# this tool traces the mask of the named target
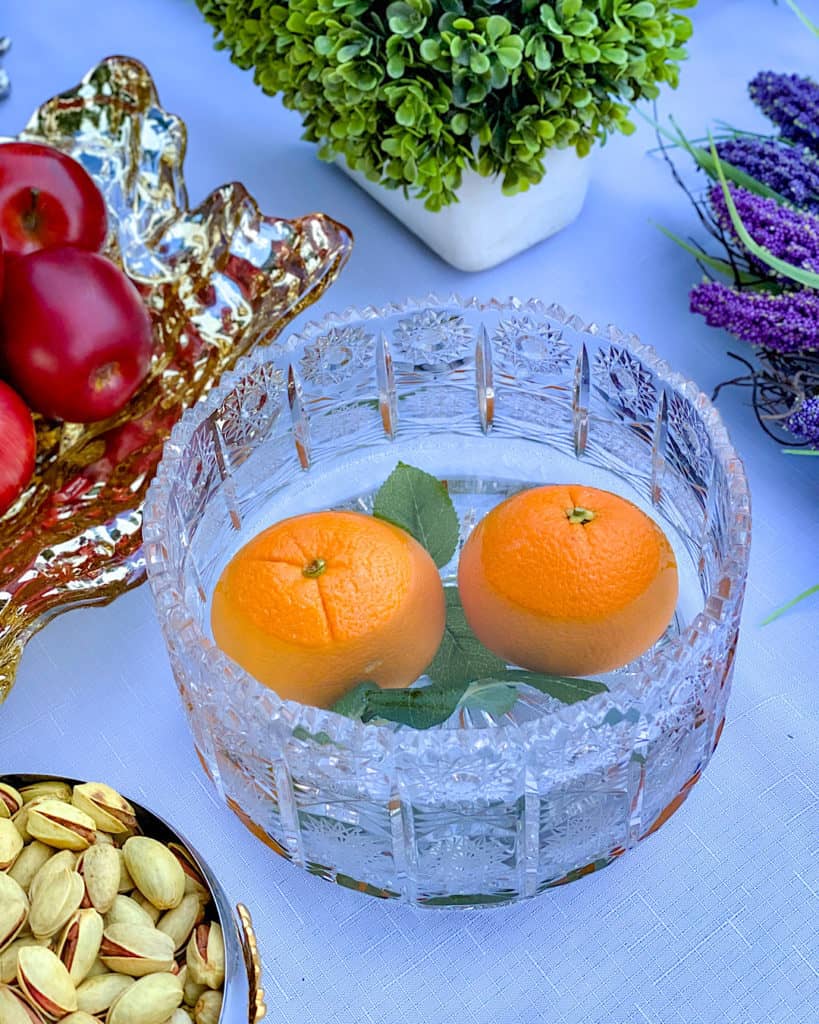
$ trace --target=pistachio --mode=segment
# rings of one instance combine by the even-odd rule
[[[84,880],[86,892],[92,906],[101,914],[105,914],[111,909],[118,890],[120,879],[120,862],[117,850],[112,846],[98,844],[91,847],[82,854],[76,869]]]
[[[29,914],[29,901],[25,893],[18,883],[8,875],[0,873],[0,952],[9,946],[26,925]]]
[[[106,1012],[114,1001],[125,991],[134,985],[134,979],[113,972],[88,978],[77,987],[77,1000],[79,1009],[94,1016],[98,1016]]]
[[[24,890],[28,891],[35,876],[43,865],[53,856],[55,850],[36,840],[25,845],[8,873]]]
[[[21,838],[24,842],[28,842],[31,838],[27,829],[27,825],[29,810],[29,805],[25,805],[12,815],[11,819]]]
[[[188,970],[183,984],[184,1000],[185,1005],[192,1008],[198,1001],[203,992],[207,990],[207,986],[195,983],[190,977],[190,973]]]
[[[31,934],[24,936],[18,936],[0,955],[0,983],[5,984],[13,983],[16,978],[17,968],[17,955],[20,949],[26,946],[37,945],[47,945],[49,940],[45,939],[37,939]],[[0,1014],[0,1021],[2,1021],[2,1014]]]
[[[222,1003],[223,998],[222,993],[208,989],[201,995],[194,1008],[193,1015],[195,1024],[217,1024],[221,1013]]]
[[[206,903],[210,898],[210,891],[201,873],[187,850],[177,842],[169,842],[168,848],[178,861],[185,875],[185,894],[194,892]]]
[[[159,910],[174,908],[179,905],[184,895],[185,887],[185,874],[178,860],[168,848],[157,840],[142,836],[128,838],[123,848],[127,867],[139,890]]]
[[[136,925],[120,924],[111,926],[105,930],[100,950],[100,959],[111,970],[134,977],[141,977],[148,974],[170,971],[174,963],[174,952],[173,943],[170,937],[154,929]]]
[[[69,803],[71,799],[71,788],[69,784],[58,780],[46,780],[18,788],[24,804],[28,804],[39,798],[54,798]]]
[[[23,840],[13,822],[7,818],[0,818],[0,872],[5,871],[11,868],[23,848]]]
[[[87,976],[98,956],[103,933],[103,919],[95,909],[83,909],[76,912],[71,918],[65,928],[56,949],[56,953],[67,969],[73,983],[78,986]]]
[[[76,989],[65,967],[55,954],[45,947],[31,946],[19,950],[17,976],[20,987],[26,999],[44,1016],[51,1019],[59,1019],[78,1009]]]
[[[117,849],[117,854],[119,859],[120,871],[120,880],[118,888],[118,893],[125,894],[132,892],[136,887],[135,883],[132,878],[126,864],[123,849]]]
[[[193,929],[203,918],[204,912],[201,901],[198,895],[192,892],[184,896],[179,906],[166,912],[159,920],[156,926],[158,930],[170,936],[174,943],[175,950],[179,951],[185,946],[189,939]]]
[[[113,836],[106,832],[96,829],[95,835],[94,844],[98,845],[115,846],[115,842]]]
[[[0,782],[0,818],[11,818],[23,805],[23,799],[20,793],[13,787],[6,783]]]
[[[107,967],[102,962],[98,957],[92,965],[85,979],[87,979],[111,973]]]
[[[133,898],[122,895],[117,895],[114,900],[111,909],[105,916],[105,924],[106,928],[116,924],[128,924],[141,925],[147,927],[153,927],[155,923],[153,918],[144,907]]]
[[[136,889],[131,896],[134,900],[145,912],[149,917],[154,927],[161,916],[161,910],[156,907],[150,900]]]
[[[107,1024],[164,1024],[182,1001],[182,987],[177,978],[168,973],[151,975],[138,980],[113,1003],[107,1017]]]
[[[74,787],[72,799],[74,805],[91,817],[99,829],[107,833],[121,834],[133,831],[137,825],[134,807],[115,790],[106,784],[97,782],[89,782]]]
[[[32,897],[29,918],[29,925],[34,935],[39,938],[54,936],[64,926],[80,906],[84,895],[84,886],[79,874],[64,867],[45,884],[38,885]]]
[[[17,991],[4,984],[0,984],[0,1021],[4,1024],[42,1024],[43,1018],[26,1003],[22,999]]]
[[[86,1012],[81,1010],[78,1010],[61,1019],[60,1024],[99,1024],[99,1020]]]
[[[189,978],[196,984],[202,984],[212,989],[219,989],[224,984],[225,964],[225,954],[223,937],[220,925],[215,922],[197,925],[187,946],[186,960]]]
[[[27,825],[29,835],[55,848],[79,851],[87,849],[95,839],[95,823],[87,814],[70,804],[56,799],[46,799],[29,809]]]
[[[184,1008],[181,1007],[176,1009],[166,1023],[167,1024],[193,1024],[191,1016]]]
[[[36,873],[29,886],[29,896],[33,900],[40,888],[48,885],[64,868],[73,872],[76,862],[76,855],[70,851],[66,850],[55,853],[48,859]]]

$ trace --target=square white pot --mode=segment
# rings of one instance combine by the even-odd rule
[[[363,173],[351,170],[341,157],[337,162],[346,174],[442,258],[456,268],[465,271],[479,271],[495,266],[561,230],[578,217],[584,202],[590,177],[590,159],[578,157],[573,149],[551,150],[545,161],[546,172],[541,182],[524,192],[511,196],[502,195],[502,178],[487,178],[470,169],[465,170],[457,201],[436,212],[426,209],[421,200],[405,197],[401,189],[388,189],[367,179]]]

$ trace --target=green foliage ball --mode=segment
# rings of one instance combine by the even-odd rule
[[[254,70],[255,81],[269,94],[281,93],[286,106],[302,113],[306,139],[319,143],[321,157],[330,161],[339,156],[371,180],[419,196],[433,211],[453,201],[465,167],[487,176],[502,175],[505,194],[521,192],[544,177],[543,158],[551,147],[574,147],[581,157],[612,131],[633,132],[628,106],[638,99],[657,97],[660,83],[676,85],[692,23],[679,11],[695,6],[697,0],[516,0],[440,0],[400,0],[370,3],[360,0],[196,0],[215,30],[219,46],[229,49],[237,66]]]

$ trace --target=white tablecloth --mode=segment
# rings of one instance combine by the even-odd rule
[[[444,1024],[809,1024],[819,1022],[819,598],[763,629],[759,623],[772,608],[819,580],[819,463],[783,456],[756,426],[744,392],[727,392],[718,403],[751,477],[755,541],[728,725],[716,757],[684,807],[659,833],[607,870],[519,906],[491,911],[419,911],[370,899],[325,883],[276,858],[216,801],[195,759],[147,588],[143,587],[103,609],[76,611],[57,620],[29,644],[11,697],[0,711],[0,770],[39,770],[107,780],[176,822],[203,852],[231,895],[253,910],[265,963],[271,1021],[313,1024],[432,1022]],[[687,291],[698,275],[692,261],[659,233],[658,222],[683,235],[694,229],[694,216],[661,162],[647,153],[654,140],[644,127],[634,139],[615,139],[597,154],[591,192],[581,219],[563,234],[495,270],[469,277],[444,265],[301,139],[299,121],[212,48],[210,32],[190,0],[6,0],[0,7],[0,34],[11,34],[12,98],[0,105],[0,135],[17,132],[38,102],[75,83],[101,56],[122,52],[142,59],[152,70],[165,106],[189,124],[187,179],[194,202],[223,181],[241,179],[270,213],[291,216],[322,208],[354,229],[357,244],[349,266],[314,312],[438,291],[549,298],[594,320],[634,330],[706,391],[737,371],[726,353],[743,347],[687,313]],[[689,134],[699,134],[709,114],[750,127],[762,123],[746,96],[745,83],[759,68],[819,72],[819,45],[784,7],[762,0],[703,0],[680,90],[662,97],[662,113],[674,112]],[[819,2],[804,0],[806,9],[819,21]]]

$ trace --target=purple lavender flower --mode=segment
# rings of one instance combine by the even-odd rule
[[[691,293],[691,311],[703,315],[710,326],[722,328],[749,343],[787,353],[805,349],[819,349],[819,292],[809,288],[777,294],[736,290],[721,282],[706,282],[695,287]]]
[[[788,417],[785,422],[787,429],[801,440],[806,441],[819,449],[819,396],[809,398],[802,402],[799,408]]]
[[[819,150],[819,86],[809,78],[767,71],[758,73],[749,84],[750,95],[755,104],[779,127],[783,137],[807,146],[815,151]]]
[[[752,238],[776,256],[796,266],[813,271],[819,271],[819,217],[783,206],[775,200],[759,196],[737,187],[729,186],[739,216]],[[712,187],[709,194],[710,204],[717,222],[725,232],[736,238],[722,188],[718,183]],[[766,264],[753,260],[764,276],[774,274]]]
[[[717,146],[719,157],[771,188],[793,204],[814,213],[819,213],[819,159],[806,147],[789,146],[772,139],[739,138],[720,142]]]

